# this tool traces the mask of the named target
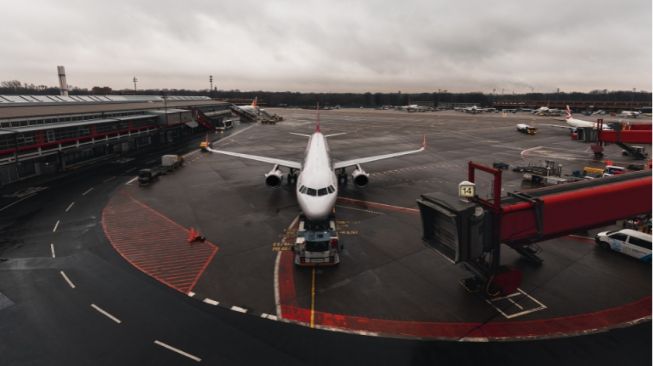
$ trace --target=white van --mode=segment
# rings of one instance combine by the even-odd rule
[[[651,247],[652,235],[631,229],[624,229],[616,231],[610,231],[598,233],[595,238],[598,245],[604,248],[623,253],[651,264]]]

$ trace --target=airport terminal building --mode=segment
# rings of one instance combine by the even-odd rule
[[[63,172],[104,159],[117,159],[147,149],[161,149],[178,144],[193,136],[224,126],[224,119],[231,115],[230,104],[203,96],[108,96],[0,95],[0,186],[39,175]]]

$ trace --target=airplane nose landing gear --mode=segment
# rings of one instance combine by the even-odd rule
[[[296,172],[296,169],[291,168],[287,177],[287,184],[291,186],[296,184],[297,182],[298,176]]]
[[[344,168],[338,170],[338,173],[337,177],[338,181],[338,185],[343,186],[347,185],[348,179],[348,177]]]

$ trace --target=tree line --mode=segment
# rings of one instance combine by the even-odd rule
[[[198,90],[186,89],[147,89],[133,90],[129,89],[115,90],[107,86],[95,86],[90,89],[71,86],[69,90],[69,95],[202,95],[217,99],[238,100],[251,100],[257,97],[262,105],[273,106],[289,106],[310,107],[319,102],[322,106],[329,107],[337,106],[348,107],[378,107],[386,105],[394,106],[421,103],[428,103],[436,106],[440,103],[474,103],[484,107],[489,106],[496,102],[517,101],[541,101],[545,102],[564,101],[631,101],[642,102],[643,106],[651,106],[652,93],[645,91],[629,91],[595,90],[588,92],[569,92],[506,94],[499,94],[476,92],[455,93],[446,91],[440,91],[428,93],[404,93],[400,92],[390,93],[322,93],[259,91],[251,91],[207,89]],[[10,94],[59,95],[59,88],[50,86],[23,83],[17,80],[0,81],[0,94]]]

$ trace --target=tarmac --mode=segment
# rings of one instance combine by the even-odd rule
[[[21,199],[1,212],[0,265],[0,350],[4,364],[197,364],[359,364],[364,363],[411,364],[440,363],[575,364],[579,362],[649,364],[651,337],[651,266],[616,253],[599,250],[592,242],[592,232],[539,243],[544,264],[535,267],[505,247],[501,261],[525,271],[520,296],[495,302],[465,291],[458,282],[468,274],[423,245],[415,201],[422,193],[440,191],[455,195],[457,184],[465,178],[468,160],[489,164],[498,161],[516,165],[551,159],[563,164],[566,173],[595,163],[589,145],[571,140],[567,131],[546,126],[563,122],[524,114],[465,114],[454,112],[415,113],[348,109],[321,112],[322,129],[327,133],[348,132],[329,141],[335,160],[417,148],[425,134],[428,146],[425,153],[364,165],[371,177],[368,188],[343,188],[335,211],[345,250],[339,267],[297,270],[288,260],[290,252],[274,250],[292,234],[292,224],[299,211],[292,188],[268,189],[262,180],[268,164],[196,152],[187,155],[185,166],[148,187],[137,187],[134,168],[146,167],[148,159],[110,162],[65,178],[3,193],[3,207]],[[216,148],[300,160],[307,141],[288,132],[311,133],[315,123],[314,110],[273,110],[286,120],[275,125],[241,125],[217,138]],[[521,174],[504,172],[504,191],[521,189]],[[514,125],[525,121],[540,128],[535,137],[517,133]],[[206,237],[208,242],[188,244],[185,239],[190,226]],[[625,162],[616,146],[607,146],[606,156],[617,164]]]
[[[545,264],[536,267],[508,248],[503,249],[502,263],[519,268],[526,276],[518,295],[494,301],[466,291],[458,282],[470,275],[425,246],[421,239],[421,225],[415,202],[421,193],[440,191],[456,196],[458,183],[466,179],[468,160],[489,165],[497,161],[515,165],[537,164],[546,159],[560,163],[567,174],[587,166],[600,166],[603,162],[594,161],[588,144],[572,141],[566,131],[546,125],[563,122],[528,115],[466,114],[457,112],[409,113],[396,111],[340,110],[321,112],[323,133],[347,132],[328,141],[335,160],[401,151],[417,147],[425,135],[428,147],[425,153],[363,165],[370,174],[370,185],[362,190],[350,185],[341,189],[336,211],[337,225],[345,248],[338,268],[300,269],[293,266],[291,253],[279,243],[293,241],[293,221],[299,212],[292,187],[266,188],[262,177],[271,167],[263,163],[203,153],[193,154],[184,168],[150,187],[125,186],[122,191],[148,210],[159,212],[185,228],[194,227],[219,248],[217,255],[208,263],[192,288],[178,288],[198,298],[315,327],[388,336],[445,339],[523,339],[567,336],[639,322],[650,316],[651,268],[626,257],[596,249],[591,234],[564,237],[538,244]],[[316,123],[314,110],[283,110],[286,121],[273,126],[256,125],[236,136],[216,142],[215,148],[301,161],[306,140],[288,132],[310,133]],[[504,192],[522,189],[521,173],[504,172]],[[518,133],[514,125],[525,121],[540,128],[535,137]],[[489,195],[489,181],[479,181],[478,192]],[[140,226],[142,231],[155,232],[161,227],[154,223]],[[158,242],[169,235],[161,231],[151,239]],[[617,155],[618,151],[609,147],[607,156]],[[107,208],[113,210],[114,197]],[[131,215],[123,215],[125,221],[131,220]],[[118,231],[125,225],[114,225]]]

